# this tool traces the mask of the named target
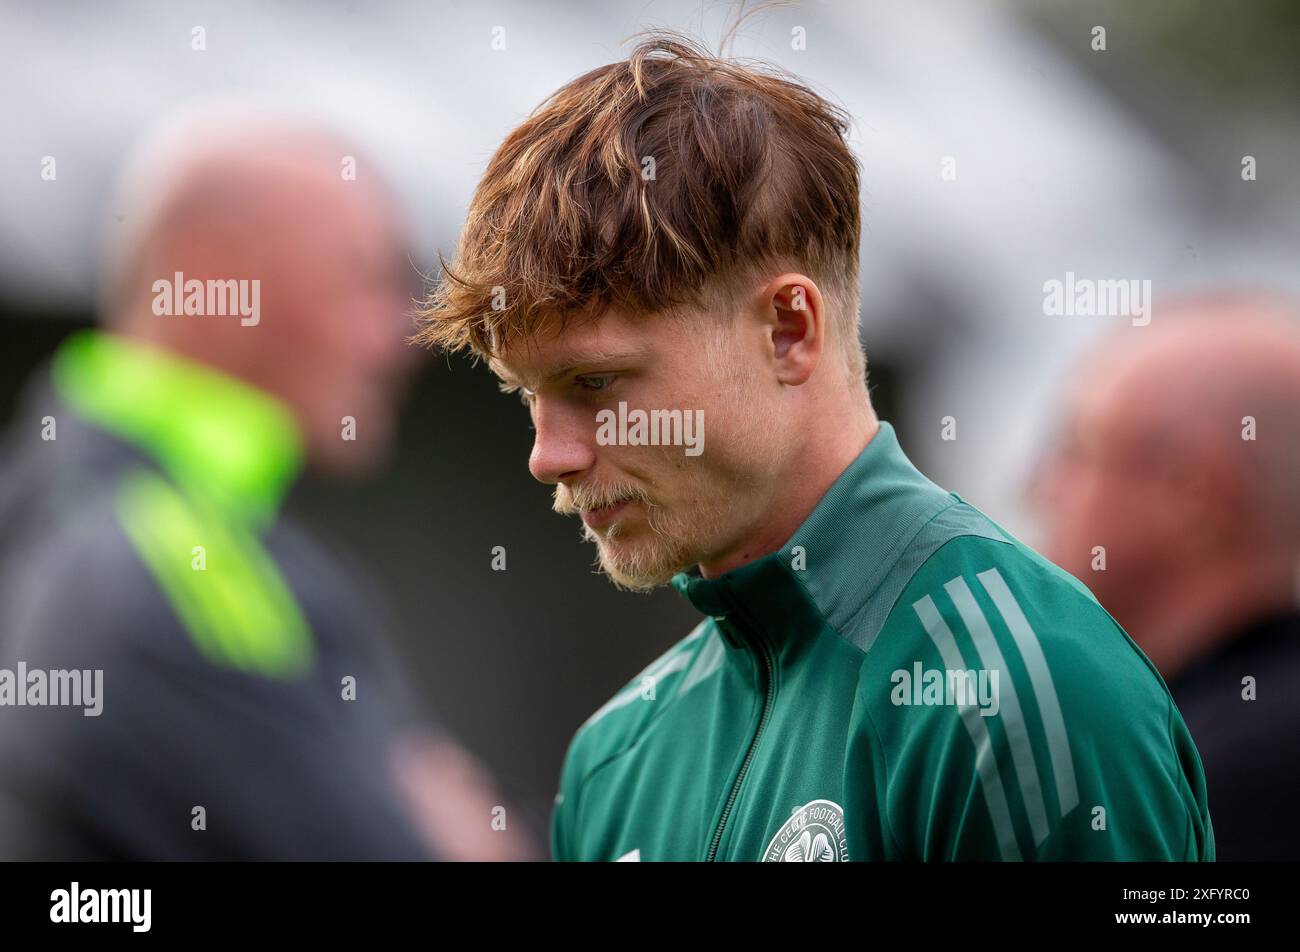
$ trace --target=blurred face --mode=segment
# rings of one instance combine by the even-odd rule
[[[1131,606],[1153,593],[1163,577],[1193,553],[1197,533],[1194,526],[1196,506],[1187,498],[1185,481],[1166,448],[1156,446],[1135,418],[1136,411],[1122,405],[1112,392],[1099,398],[1086,396],[1076,401],[1057,444],[1041,465],[1034,489],[1043,530],[1042,551],[1048,558],[1085,583],[1108,610],[1123,622]],[[1101,570],[1096,547],[1104,548],[1105,570]]]
[[[569,324],[560,334],[541,333],[514,343],[490,363],[508,390],[519,393],[529,408],[536,436],[528,467],[537,480],[555,486],[555,511],[580,517],[585,538],[596,544],[600,567],[620,586],[644,591],[665,583],[676,573],[728,551],[763,521],[774,487],[773,450],[781,441],[781,428],[760,372],[760,350],[716,323],[722,318],[636,318],[613,310],[597,320]],[[680,411],[684,442],[688,416],[694,445],[648,445],[651,429],[636,433],[637,411]]]
[[[397,404],[407,385],[414,354],[404,341],[410,331],[411,271],[397,220],[384,196],[356,182],[335,178],[305,185],[300,194],[284,198],[291,207],[277,216],[273,241],[269,240],[261,269],[264,318],[258,343],[277,364],[265,372],[273,390],[297,409],[313,463],[334,471],[363,471],[384,460],[392,438]],[[345,417],[354,420],[353,439],[344,439]]]

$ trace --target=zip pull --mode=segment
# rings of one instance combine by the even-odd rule
[[[725,641],[734,648],[742,649],[750,647],[748,639],[741,634],[734,623],[730,621],[727,615],[713,616],[713,620],[719,629]]]

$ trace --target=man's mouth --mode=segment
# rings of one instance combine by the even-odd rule
[[[600,507],[581,510],[581,519],[589,529],[600,529],[611,525],[624,511],[628,507],[634,504],[635,500],[627,499],[615,503]]]

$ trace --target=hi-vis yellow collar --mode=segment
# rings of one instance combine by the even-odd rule
[[[138,342],[104,332],[84,331],[71,336],[60,348],[53,362],[53,379],[57,392],[79,416],[136,446],[156,461],[182,489],[200,494],[257,522],[271,519],[290,484],[302,467],[302,435],[288,408],[268,394],[216,370]]]

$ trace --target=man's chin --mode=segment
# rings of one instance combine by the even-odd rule
[[[601,572],[607,576],[616,587],[629,591],[648,592],[667,584],[683,567],[659,547],[622,539],[614,541],[596,541],[598,552],[597,564]]]

